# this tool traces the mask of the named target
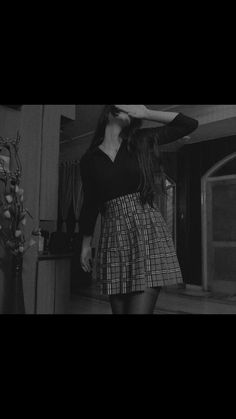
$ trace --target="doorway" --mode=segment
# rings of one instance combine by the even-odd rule
[[[157,203],[162,214],[165,220],[172,237],[175,247],[176,249],[176,210],[177,212],[176,203],[176,184],[174,180],[170,177],[166,175],[165,176],[165,191],[166,193],[163,198],[159,198],[159,201],[157,198]]]
[[[236,153],[233,153],[214,165],[202,178],[201,184],[202,196],[202,252],[203,260],[202,269],[204,290],[225,294],[236,294]]]

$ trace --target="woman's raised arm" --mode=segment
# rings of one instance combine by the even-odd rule
[[[140,130],[141,135],[155,136],[157,139],[159,145],[162,145],[174,142],[180,139],[189,135],[197,129],[199,124],[198,121],[183,114],[179,113],[172,121],[161,127],[151,128],[145,128]]]
[[[140,130],[140,134],[145,135],[156,135],[158,140],[159,145],[167,144],[178,140],[190,134],[197,129],[199,124],[197,120],[187,116],[181,113],[161,111],[151,110],[143,105],[114,105],[122,112],[126,112],[130,117],[147,120],[158,122],[163,124],[163,127],[151,128],[144,128]]]

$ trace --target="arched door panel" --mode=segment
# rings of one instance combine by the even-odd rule
[[[236,152],[223,160],[213,167],[202,179],[202,233],[203,241],[202,245],[203,251],[203,277],[204,289],[222,293],[236,294]]]

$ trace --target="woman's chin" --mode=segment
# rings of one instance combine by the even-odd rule
[[[131,121],[128,115],[127,117],[120,119],[120,124],[122,127],[123,128],[124,128],[130,125]]]

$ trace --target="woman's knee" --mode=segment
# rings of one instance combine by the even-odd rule
[[[109,297],[111,307],[113,315],[114,314],[126,314],[125,311],[125,303],[126,299],[124,295],[120,295],[121,294],[117,295],[113,295]]]
[[[127,303],[127,313],[130,314],[153,314],[157,301],[160,291],[160,287],[155,287],[157,288],[148,288],[143,291],[143,292],[131,294]]]

